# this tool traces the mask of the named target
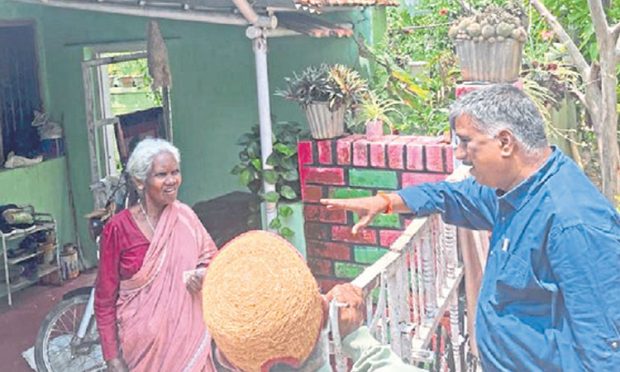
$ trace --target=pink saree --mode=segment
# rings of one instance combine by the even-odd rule
[[[199,264],[208,265],[217,249],[213,241],[202,225],[198,218],[188,206],[176,201],[164,209],[141,268],[134,276],[121,282],[117,304],[117,310],[119,337],[123,356],[131,371],[214,371],[211,355],[211,338],[207,331],[203,322],[201,299],[201,293],[191,294],[186,288],[182,279],[183,271],[195,269]]]

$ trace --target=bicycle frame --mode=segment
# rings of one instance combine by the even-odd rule
[[[81,340],[86,336],[89,326],[94,315],[94,304],[95,288],[93,287],[90,292],[89,299],[85,310],[77,332],[76,337]]]

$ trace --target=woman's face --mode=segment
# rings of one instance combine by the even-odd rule
[[[173,202],[177,199],[178,189],[182,181],[179,165],[172,154],[168,152],[162,152],[154,157],[151,169],[144,183],[144,197],[150,204],[160,208]]]

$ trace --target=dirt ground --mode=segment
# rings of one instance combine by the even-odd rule
[[[66,282],[61,286],[33,286],[14,294],[12,307],[8,306],[6,297],[0,299],[0,366],[0,370],[8,372],[25,372],[32,371],[20,353],[34,345],[39,327],[46,314],[62,299],[63,294],[73,289],[93,285],[96,275],[96,270],[90,270],[71,280]]]

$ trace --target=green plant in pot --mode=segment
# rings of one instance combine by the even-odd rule
[[[367,89],[367,84],[357,71],[343,65],[329,65],[323,64],[319,66],[309,66],[299,74],[293,72],[293,77],[285,78],[286,85],[285,89],[279,90],[275,93],[289,100],[297,102],[305,112],[312,137],[316,139],[334,138],[343,135],[345,130],[344,121],[346,112],[350,106],[358,101]]]
[[[516,2],[512,1],[503,7],[496,5],[489,5],[483,11],[457,19],[449,30],[448,35],[453,40],[460,63],[462,76],[465,81],[494,82],[513,82],[518,78],[521,64],[523,46],[527,38],[527,19],[523,10]]]
[[[274,168],[265,170],[262,165],[260,139],[260,130],[258,125],[253,126],[250,132],[242,134],[237,143],[243,148],[239,153],[240,162],[230,171],[234,175],[238,175],[240,183],[245,186],[253,193],[259,196],[265,202],[277,203],[277,217],[270,222],[269,228],[277,231],[282,236],[289,239],[294,235],[293,231],[283,223],[286,218],[291,216],[293,209],[284,202],[298,201],[300,197],[300,188],[297,157],[297,141],[306,135],[297,122],[278,122],[273,125],[273,150],[266,163]],[[275,185],[275,192],[262,193],[263,180],[270,184]]]
[[[353,111],[353,115],[352,126],[356,128],[362,127],[369,137],[384,135],[384,126],[386,126],[389,133],[393,133],[395,128],[394,116],[402,119],[402,115],[400,110],[402,103],[396,100],[382,97],[381,95],[369,90],[355,107]]]

